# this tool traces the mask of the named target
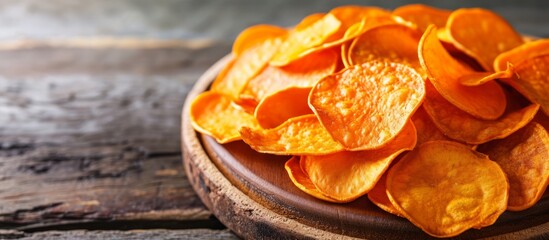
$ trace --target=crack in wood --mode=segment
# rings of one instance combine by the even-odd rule
[[[75,180],[80,181],[92,179],[113,178],[119,178],[125,176],[128,172],[133,171],[139,172],[142,171],[140,162],[148,156],[147,151],[140,147],[130,146],[125,146],[120,153],[95,154],[83,155],[71,155],[70,153],[62,152],[52,152],[45,156],[40,156],[31,158],[30,164],[23,164],[18,167],[18,170],[24,172],[30,172],[38,175],[47,173],[52,169],[61,164],[66,163],[72,165],[76,165],[76,170],[85,173],[74,179],[64,179],[64,181]],[[93,165],[101,166],[103,162],[120,162],[127,159],[127,166],[110,169],[112,171],[105,172],[106,169],[102,169]],[[157,156],[162,156],[162,152],[161,154]]]
[[[79,211],[71,211],[63,212],[59,211],[61,212],[45,212],[40,216],[45,219],[66,220],[78,220],[83,219],[90,215],[94,214],[98,211],[91,211],[87,212]]]
[[[149,158],[161,158],[166,157],[181,156],[181,152],[151,152],[147,154],[148,159]]]
[[[0,145],[0,151],[12,150],[25,149],[31,149],[33,148],[33,144],[27,143],[7,142],[1,142]]]
[[[57,207],[63,204],[62,202],[55,202],[53,203],[36,206],[32,208],[28,209],[19,209],[14,212],[10,213],[8,213],[0,214],[0,219],[11,219],[16,221],[17,220],[22,219],[21,215],[29,213],[33,213],[45,211],[45,210]]]
[[[16,228],[16,230],[28,233],[56,230],[73,230],[77,229],[94,230],[122,230],[145,229],[202,229],[202,228],[219,230],[227,228],[212,215],[209,219],[188,221],[190,220],[162,220],[162,219],[153,221],[141,220],[109,220],[89,222],[91,221],[84,222],[80,221],[65,221],[55,224],[48,224],[48,223],[23,226]]]
[[[86,175],[77,177],[76,180],[79,181],[87,180],[92,179],[114,178],[119,178],[124,176],[130,171],[139,171],[143,170],[138,165],[134,165],[122,170],[122,171],[104,173],[100,170],[96,170],[88,171]]]
[[[96,161],[101,160],[105,156],[93,156],[95,155],[87,156],[72,156],[60,155],[54,152],[53,154],[45,157],[36,159],[33,164],[21,165],[17,169],[23,172],[29,171],[35,174],[43,174],[47,173],[54,165],[59,164],[63,162],[70,162],[74,161],[79,162],[79,169],[83,170],[90,165],[92,161]]]
[[[197,239],[220,240],[236,240],[240,239],[227,229],[218,229],[193,228],[191,229],[170,229],[130,230],[129,231],[116,229],[112,230],[83,230],[79,229],[73,230],[67,230],[63,231],[55,229],[38,232],[25,232],[13,230],[0,230],[0,239],[18,239],[33,240],[44,239],[67,240],[80,239],[84,240],[101,239],[157,239]]]
[[[0,157],[3,156],[9,156],[20,155],[24,154],[28,151],[30,151],[34,149],[34,144],[29,143],[9,142],[0,142]]]

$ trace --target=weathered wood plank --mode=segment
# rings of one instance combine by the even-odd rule
[[[15,227],[26,230],[55,228],[59,224],[77,228],[90,221],[103,222],[107,225],[117,221],[140,227],[145,220],[155,220],[157,227],[173,228],[177,223],[184,227],[221,227],[196,196],[187,180],[181,163],[180,140],[180,115],[184,97],[199,75],[212,63],[228,51],[229,46],[221,44],[190,44],[186,43],[139,46],[140,42],[129,48],[121,46],[114,41],[99,47],[89,46],[83,43],[64,48],[61,42],[55,45],[35,43],[24,47],[0,47],[0,133],[0,228]]]
[[[0,231],[0,239],[13,239],[32,240],[34,239],[51,240],[79,239],[84,240],[88,239],[92,240],[101,239],[161,239],[169,240],[172,239],[200,239],[223,240],[240,239],[228,230],[193,229],[188,230],[142,230],[120,231],[86,231],[82,230],[66,231],[50,231],[34,233],[25,233],[17,231]]]

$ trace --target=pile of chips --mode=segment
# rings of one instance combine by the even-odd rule
[[[531,207],[542,197],[548,184],[549,172],[549,39],[532,40],[521,36],[501,17],[489,10],[474,8],[450,11],[413,3],[390,11],[376,7],[342,6],[325,13],[311,14],[291,29],[268,25],[257,25],[244,30],[234,42],[231,61],[217,77],[209,90],[201,94],[192,102],[190,115],[194,129],[215,138],[219,143],[242,140],[258,152],[290,156],[285,167],[292,182],[301,190],[319,199],[339,203],[350,202],[364,195],[383,210],[405,218],[432,236],[441,237],[455,236],[470,228],[481,228],[493,224],[505,210],[518,211]]]

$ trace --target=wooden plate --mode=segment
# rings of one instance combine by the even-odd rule
[[[190,101],[207,89],[221,68],[230,60],[230,55],[219,61],[205,72],[188,95],[182,114],[182,146],[186,173],[194,189],[204,203],[222,223],[242,237],[250,239],[312,238],[321,239],[339,239],[349,237],[384,239],[425,239],[430,237],[405,219],[387,213],[373,205],[365,196],[347,204],[337,204],[325,202],[314,198],[302,192],[292,184],[284,169],[284,162],[290,158],[257,153],[241,141],[220,145],[211,138],[193,131],[188,114]],[[456,238],[473,239],[489,237],[507,239],[549,237],[549,194],[546,192],[542,199],[532,208],[519,212],[505,212],[494,225],[479,230],[473,229],[466,231]]]

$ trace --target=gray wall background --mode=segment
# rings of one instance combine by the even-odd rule
[[[335,6],[353,4],[378,6],[391,9],[411,1],[394,1],[344,0],[340,1],[316,0],[276,0],[271,1],[261,0],[0,0],[0,40],[29,39],[43,39],[79,38],[103,36],[169,39],[207,39],[230,43],[240,31],[248,26],[260,23],[266,23],[287,26],[294,25],[303,17],[310,13],[327,11]],[[463,7],[482,7],[494,10],[510,21],[515,28],[522,33],[543,37],[549,37],[549,0],[493,1],[437,1],[419,1],[437,7],[452,9]]]

